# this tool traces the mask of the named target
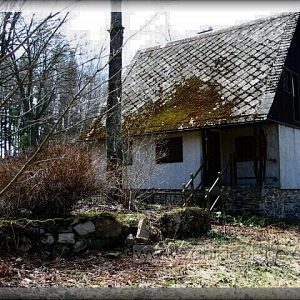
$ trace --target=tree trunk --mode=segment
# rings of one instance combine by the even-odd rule
[[[31,124],[30,131],[30,146],[32,147],[36,147],[38,145],[39,137],[39,125],[37,124],[33,124],[32,126]]]
[[[107,179],[112,185],[107,197],[119,201],[121,200],[122,180],[122,149],[121,126],[121,82],[122,60],[123,31],[124,29],[122,25],[122,15],[121,11],[113,11],[116,10],[121,10],[116,8],[116,4],[121,6],[119,1],[116,2],[112,1],[111,23],[110,34],[110,50],[109,71],[108,92],[107,105],[106,126],[107,132],[106,136],[107,158]]]

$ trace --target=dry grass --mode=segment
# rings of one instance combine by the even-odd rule
[[[80,256],[68,258],[57,257],[53,259],[28,254],[18,258],[14,256],[5,258],[5,263],[10,269],[9,275],[0,281],[0,286],[7,287],[137,287],[266,287],[300,287],[299,253],[300,239],[300,234],[297,228],[291,228],[282,229],[269,227],[261,228],[252,228],[245,226],[226,226],[226,234],[223,226],[215,224],[211,236],[185,240],[166,240],[158,246],[164,250],[160,255],[138,257],[133,255],[132,249],[122,250],[121,256],[115,259],[108,258],[103,251],[88,251]]]

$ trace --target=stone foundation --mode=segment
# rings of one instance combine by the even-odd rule
[[[225,194],[229,196],[225,199],[226,211],[229,214],[242,215],[247,213],[266,217],[277,220],[300,220],[300,190],[283,190],[276,187],[272,187],[270,186],[266,187],[262,190],[258,187],[243,186],[241,187],[235,187]],[[168,205],[182,205],[182,193],[178,190],[174,191],[156,190],[149,190],[145,191],[142,191],[140,198],[147,202]],[[196,201],[195,205],[202,207],[207,207],[204,198],[204,193],[202,192],[195,197]]]
[[[147,203],[155,203],[163,205],[168,205],[172,206],[181,205],[182,203],[182,191],[180,190],[161,190],[150,189],[146,190],[140,190],[139,194],[137,198]]]
[[[273,219],[278,219],[295,220],[300,219],[300,190],[284,190],[274,187],[267,187],[262,190],[257,187],[235,187],[230,192],[228,199],[226,199],[226,211],[230,214],[242,214],[247,213],[264,216]]]

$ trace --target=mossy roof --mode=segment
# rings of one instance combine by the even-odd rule
[[[161,48],[157,47],[138,52],[132,62],[124,79],[122,89],[122,100],[123,134],[137,134],[170,131],[174,131],[223,125],[235,123],[243,123],[266,120],[273,101],[286,56],[288,52],[298,21],[299,13],[289,13],[262,19],[210,33],[203,34],[193,38],[172,42]],[[80,140],[93,140],[105,137],[105,118],[101,116],[80,136]]]

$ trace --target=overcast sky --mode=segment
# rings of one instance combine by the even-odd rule
[[[137,50],[158,45],[165,45],[170,39],[173,40],[195,36],[200,31],[211,27],[215,30],[263,17],[284,12],[296,11],[300,11],[300,1],[197,1],[161,0],[144,1],[122,0],[123,23],[125,27],[124,37],[128,41],[124,49],[124,57],[127,64],[129,62]],[[71,1],[26,1],[23,10],[35,12],[38,11],[56,11],[63,10],[71,12],[71,19],[67,27],[69,34],[78,34],[85,33],[88,41],[93,45],[94,49],[99,48],[101,44],[108,43],[108,33],[111,5],[110,1],[93,1],[89,0],[85,1]]]

